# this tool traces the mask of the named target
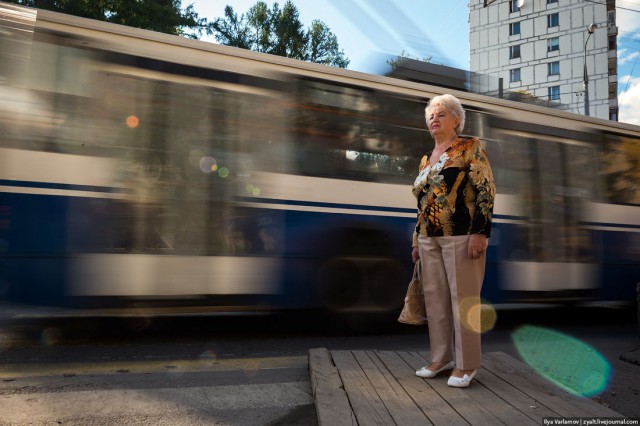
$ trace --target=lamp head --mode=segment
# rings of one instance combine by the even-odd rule
[[[588,27],[588,31],[590,34],[594,33],[597,28],[597,24],[593,23],[591,23]]]

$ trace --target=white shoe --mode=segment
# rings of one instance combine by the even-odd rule
[[[426,367],[422,367],[421,369],[416,371],[416,375],[419,377],[426,378],[432,378],[436,377],[439,373],[445,370],[452,369],[453,369],[455,365],[453,361],[448,362],[446,365],[439,369],[434,371],[430,370]]]
[[[449,377],[448,382],[447,384],[452,387],[463,388],[465,388],[469,386],[472,380],[475,376],[478,370],[474,370],[470,375],[465,374],[462,378],[451,376]]]

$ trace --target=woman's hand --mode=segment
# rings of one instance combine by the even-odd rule
[[[412,250],[412,261],[415,263],[420,258],[419,251],[418,247],[413,247]]]
[[[488,240],[486,236],[481,234],[472,234],[469,240],[468,253],[469,257],[473,259],[478,259],[485,255],[488,245]]]

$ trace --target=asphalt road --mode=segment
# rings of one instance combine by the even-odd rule
[[[307,350],[314,347],[339,349],[428,350],[426,328],[397,324],[391,321],[366,324],[361,316],[330,322],[310,313],[269,316],[203,316],[148,318],[100,318],[80,316],[49,318],[47,312],[33,311],[14,306],[0,306],[0,424],[129,425],[314,425],[316,420],[307,367]],[[499,309],[497,325],[483,336],[483,351],[502,351],[521,359],[513,336],[526,326],[550,330],[589,345],[606,359],[612,370],[607,385],[594,399],[629,417],[640,417],[640,365],[621,360],[621,355],[632,354],[640,347],[636,310],[612,307],[556,308],[527,307],[515,309]]]

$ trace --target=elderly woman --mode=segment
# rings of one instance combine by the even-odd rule
[[[490,233],[495,190],[492,172],[488,158],[478,138],[460,136],[465,122],[465,113],[458,99],[450,94],[433,97],[426,108],[425,113],[428,128],[435,142],[434,150],[422,158],[413,191],[418,203],[418,217],[413,239],[412,259],[422,261],[423,279],[432,362],[415,373],[420,377],[433,378],[443,371],[453,369],[447,384],[453,387],[468,387],[480,366],[481,353],[480,342],[480,293],[485,271],[485,257]]]

